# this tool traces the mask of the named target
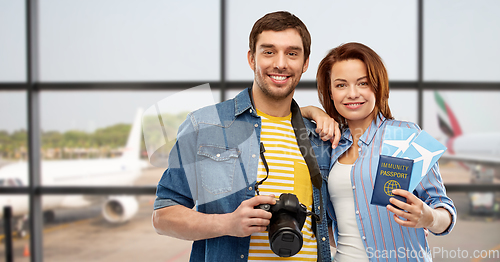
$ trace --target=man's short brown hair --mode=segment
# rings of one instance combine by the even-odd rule
[[[254,56],[256,49],[256,45],[259,35],[264,31],[270,30],[275,31],[283,31],[287,29],[292,28],[297,30],[302,39],[303,46],[304,50],[304,61],[307,60],[310,54],[311,38],[310,34],[305,25],[299,18],[292,14],[288,12],[284,11],[276,11],[278,12],[269,13],[264,16],[255,22],[249,37],[249,45],[250,51],[252,56]]]

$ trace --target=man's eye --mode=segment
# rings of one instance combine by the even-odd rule
[[[297,56],[297,53],[294,53],[292,52],[288,54],[291,56]]]
[[[271,51],[264,51],[264,54],[269,55],[274,53]]]

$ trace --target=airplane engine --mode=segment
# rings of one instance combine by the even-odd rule
[[[115,196],[109,198],[104,204],[102,211],[103,216],[108,222],[113,223],[122,223],[128,221],[133,216],[137,213],[139,205],[135,197],[131,196]]]

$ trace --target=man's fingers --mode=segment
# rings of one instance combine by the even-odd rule
[[[251,226],[253,227],[249,227],[249,229],[247,233],[249,234],[247,235],[250,235],[254,233],[256,233],[263,232],[267,230],[267,227],[263,226]]]
[[[269,225],[270,221],[269,219],[256,218],[253,218],[249,219],[249,226],[259,226],[264,227],[264,229]]]
[[[272,215],[272,213],[261,209],[254,209],[249,215],[250,218],[260,218],[267,219],[267,220],[271,219]]]
[[[339,125],[335,121],[334,128],[334,135],[331,140],[333,149],[337,147],[340,140],[340,138],[341,134]]]
[[[332,123],[330,123],[327,128],[326,127],[323,133],[322,139],[323,141],[327,141],[331,139],[334,135],[334,124]]]
[[[259,195],[252,198],[244,201],[244,203],[245,203],[253,207],[254,207],[260,204],[270,204],[274,205],[276,202],[274,195],[268,196]]]

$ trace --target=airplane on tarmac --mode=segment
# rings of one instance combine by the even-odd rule
[[[140,160],[141,130],[142,109],[138,109],[123,154],[119,158],[99,159],[57,160],[41,162],[41,173],[42,185],[49,186],[122,186],[131,185],[140,176],[142,168],[146,167],[147,162]],[[44,195],[42,199],[42,205],[45,220],[50,220],[54,218],[54,209],[65,208],[78,208],[91,205],[99,201],[103,202],[102,215],[109,223],[122,223],[128,221],[137,213],[139,205],[135,196],[126,196],[122,195],[110,196],[78,195]],[[23,225],[29,211],[28,197],[19,195],[0,195],[0,216],[3,216],[3,206],[11,206],[13,215],[17,222],[15,226],[16,231],[21,235],[26,233],[23,229]],[[6,165],[0,168],[0,187],[19,187],[28,185],[28,167],[27,162],[18,162]]]
[[[500,132],[464,134],[456,117],[450,107],[440,95],[437,91],[433,93],[438,107],[438,120],[440,129],[448,138],[446,142],[447,151],[441,156],[440,160],[451,161],[456,161],[471,172],[471,183],[483,184],[488,183],[492,183],[495,178],[500,180]],[[494,193],[490,192],[484,193],[470,193],[471,205],[471,212],[484,212],[489,213],[499,208],[500,204],[495,199]],[[492,119],[489,121],[497,121],[497,119]]]
[[[440,158],[444,160],[455,160],[466,164],[470,166],[479,165],[488,169],[493,169],[496,176],[500,178],[500,132],[464,134],[456,117],[450,107],[439,94],[440,93],[434,92],[435,99],[439,108],[438,117],[439,126],[441,130],[448,138],[446,142],[446,145],[448,149]],[[491,121],[496,121],[496,119],[491,119]]]

